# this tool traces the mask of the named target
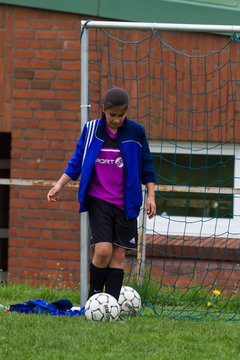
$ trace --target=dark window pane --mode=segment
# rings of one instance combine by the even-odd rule
[[[234,156],[213,155],[169,154],[164,154],[153,154],[154,161],[157,175],[157,184],[162,185],[194,186],[211,187],[228,187],[232,188],[234,183]],[[233,218],[233,196],[229,195],[211,194],[204,192],[202,194],[196,193],[157,192],[156,196],[157,208],[158,213],[173,216],[213,217],[222,218]]]
[[[9,186],[4,185],[0,185],[0,228],[8,228],[9,216],[9,195],[10,191]],[[0,160],[0,178],[9,178],[10,174],[10,169],[1,169],[1,157]]]
[[[11,134],[9,133],[0,133],[0,159],[8,159],[10,158],[11,148]]]
[[[2,238],[0,238],[0,269],[4,271],[7,271],[8,255],[8,239]]]
[[[7,133],[0,133],[0,178],[10,178],[10,164],[11,142],[11,134]],[[10,191],[9,186],[0,185],[0,228],[7,229],[9,225],[9,195]],[[0,269],[7,272],[8,260],[8,238],[0,238]]]
[[[9,186],[0,185],[0,228],[8,228],[9,218]]]

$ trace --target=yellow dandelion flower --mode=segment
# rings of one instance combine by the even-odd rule
[[[218,296],[222,293],[218,290],[213,290],[213,295]]]
[[[207,306],[210,307],[212,306],[212,303],[209,301],[208,300]]]

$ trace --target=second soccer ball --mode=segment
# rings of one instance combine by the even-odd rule
[[[120,315],[135,315],[140,311],[141,307],[141,298],[137,291],[131,287],[129,286],[122,286],[118,302],[120,306],[121,310],[120,311]]]

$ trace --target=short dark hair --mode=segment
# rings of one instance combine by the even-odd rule
[[[128,107],[128,101],[129,99],[127,91],[125,89],[117,87],[112,87],[114,88],[110,88],[106,93],[103,99],[103,105],[105,110],[117,106],[125,106],[125,109],[129,108]]]

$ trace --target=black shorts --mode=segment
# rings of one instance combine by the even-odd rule
[[[93,246],[97,243],[104,242],[108,242],[120,247],[131,250],[137,249],[137,240],[138,236],[137,227],[137,219],[128,219],[124,216],[124,212],[117,206],[94,197],[89,196],[88,205],[89,216],[91,232],[91,245]]]

